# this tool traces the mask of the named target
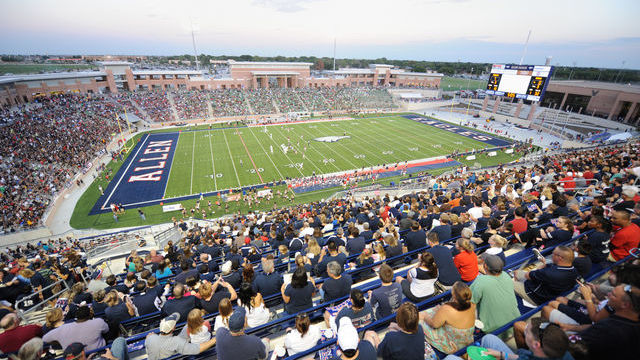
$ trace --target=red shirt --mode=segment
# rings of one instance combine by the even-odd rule
[[[521,233],[527,230],[528,226],[528,223],[526,219],[522,218],[516,218],[511,221],[513,225],[513,233]]]
[[[583,177],[588,180],[594,178],[594,176],[593,172],[589,171],[585,171],[583,174]]]
[[[5,353],[13,352],[17,352],[24,343],[35,337],[42,337],[42,329],[40,325],[31,325],[19,326],[13,329],[3,332],[0,336],[0,350]]]
[[[640,227],[633,223],[630,224],[630,225],[617,231],[613,237],[610,242],[611,252],[612,257],[617,261],[622,259],[629,255],[629,251],[634,248],[639,246],[640,242]]]
[[[561,179],[561,183],[566,191],[567,190],[575,189],[576,185],[573,177],[571,177],[567,176],[567,177]]]
[[[466,282],[472,281],[477,277],[479,272],[478,268],[478,264],[477,255],[473,252],[462,251],[454,257],[454,263],[461,276],[461,279]]]

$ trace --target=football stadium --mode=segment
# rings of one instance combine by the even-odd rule
[[[178,30],[181,13],[161,0],[152,6],[126,2],[128,8],[54,5],[44,0],[28,4],[2,4],[0,14],[16,39],[0,45],[0,167],[0,245],[0,357],[22,360],[60,359],[158,360],[162,359],[279,360],[457,360],[552,359],[563,360],[634,359],[640,334],[640,74],[635,61],[610,66],[633,50],[585,54],[586,38],[577,49],[563,22],[548,21],[563,49],[535,37],[529,54],[530,29],[523,50],[505,34],[480,46],[495,50],[491,55],[454,36],[494,39],[489,29],[451,28],[432,46],[426,35],[424,53],[408,35],[434,30],[401,18],[375,25],[354,18],[335,29],[347,39],[359,38],[351,56],[339,59],[333,37],[333,57],[308,56],[306,45],[318,47],[317,20],[344,16],[313,2],[252,2],[251,6],[197,2],[203,13],[227,13],[213,24],[194,25],[195,12],[188,17],[189,31]],[[493,18],[497,10],[476,10],[477,2],[398,2],[416,13],[456,13],[432,20],[435,25],[464,18],[469,9]],[[401,31],[409,38],[387,47],[387,34]],[[220,43],[239,54],[252,47],[257,55],[220,55]],[[274,19],[287,20],[287,35],[269,25]],[[563,65],[569,55],[593,66]],[[297,56],[268,56],[281,46]],[[240,13],[247,22],[241,30],[231,21]],[[380,58],[366,60],[371,41]],[[517,18],[519,5],[499,11]],[[569,24],[594,37],[581,21]],[[185,46],[193,55],[174,55]],[[454,47],[457,61],[450,61],[449,47]],[[546,51],[559,53],[556,64]],[[599,33],[609,26],[605,15]],[[92,30],[80,37],[82,25]],[[93,18],[99,11],[108,22]],[[606,6],[620,10],[616,0]],[[306,46],[295,46],[298,36]]]

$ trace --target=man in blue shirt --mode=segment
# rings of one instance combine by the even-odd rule
[[[438,234],[434,232],[430,232],[428,236],[429,245],[432,247],[426,251],[432,254],[438,268],[438,280],[436,281],[436,285],[443,290],[449,289],[457,281],[461,280],[460,274],[457,269],[453,261],[453,251],[446,246],[440,244]]]
[[[274,261],[271,259],[262,258],[262,268],[263,272],[257,275],[253,284],[254,290],[262,295],[263,299],[271,295],[279,293],[283,283],[283,278],[282,274],[276,273],[274,270]],[[277,297],[268,301],[265,301],[267,306],[270,307],[280,304],[283,300],[279,297]]]
[[[574,253],[569,247],[563,246],[558,246],[553,250],[552,257],[552,264],[548,265],[543,260],[536,270],[528,272],[516,271],[516,278],[517,280],[514,284],[514,290],[521,298],[534,305],[538,305],[551,300],[568,292],[576,285],[576,281],[579,275],[573,265]]]
[[[411,231],[406,234],[404,242],[408,252],[416,250],[422,248],[426,246],[426,233],[420,229],[419,223],[417,221],[413,221],[411,227]]]

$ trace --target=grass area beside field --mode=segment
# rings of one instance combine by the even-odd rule
[[[208,131],[209,125],[202,125],[159,130],[152,132],[181,131],[180,137],[167,187],[167,197],[176,196],[223,189],[259,183],[259,179],[252,163],[261,169],[263,181],[279,180],[285,177],[310,176],[314,171],[318,174],[398,162],[447,154],[455,150],[491,147],[486,144],[404,118],[380,114],[334,123],[314,123],[267,127],[273,139],[259,127],[222,130],[223,124],[216,124]],[[161,205],[144,207],[146,222],[140,218],[136,209],[131,208],[115,222],[112,213],[87,216],[100,195],[98,185],[106,189],[109,182],[103,176],[93,182],[79,200],[71,219],[71,226],[75,228],[88,228],[105,229],[156,224],[171,221],[172,217],[182,218],[180,211],[163,213]],[[223,204],[219,209],[215,204],[217,196],[206,197],[201,203],[201,208],[206,210],[208,219],[227,214],[269,209],[315,201],[327,198],[343,188],[337,187],[297,195],[292,203],[281,197],[249,208],[244,202],[230,202],[228,211]],[[304,134],[304,142],[317,136],[340,135],[348,131],[353,138],[330,144],[312,141],[305,160],[299,154],[283,154],[276,145],[287,142],[286,137],[291,137],[295,146],[296,138]],[[480,153],[474,161],[458,160],[471,166],[479,162],[483,167],[514,161],[517,155],[512,155],[499,151],[498,156],[490,157]],[[114,177],[121,165],[122,161],[114,161],[107,165]],[[386,185],[407,177],[398,176],[377,180]],[[216,185],[210,176],[215,162],[215,173],[223,173]],[[187,209],[194,207],[196,199],[179,202]],[[376,140],[381,133],[387,136],[389,148],[384,144]],[[443,168],[428,172],[434,176],[453,168]],[[285,165],[305,162],[304,169]],[[272,187],[274,193],[285,190],[284,186]],[[211,210],[206,207],[209,200],[214,204]],[[333,162],[323,163],[323,159],[332,158]],[[269,144],[274,146],[274,153],[269,152]],[[205,131],[184,131],[193,129],[205,129]],[[358,186],[366,186],[371,182],[363,182]],[[238,163],[239,159],[243,159],[242,169]],[[139,134],[134,139],[135,143],[143,134]],[[238,140],[241,135],[246,147]],[[440,148],[429,146],[440,143]],[[360,158],[353,155],[367,155]],[[407,145],[406,150],[401,144]]]
[[[66,71],[69,70],[88,70],[96,67],[88,64],[9,64],[5,63],[0,65],[0,75],[9,74],[34,74],[42,72]]]
[[[487,85],[487,81],[483,80],[480,80],[457,78],[446,76],[441,79],[440,88],[444,91],[474,90],[479,89],[485,89]]]

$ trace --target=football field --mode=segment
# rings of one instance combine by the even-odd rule
[[[400,117],[362,119],[287,125],[279,125],[185,132],[180,134],[164,197],[172,197],[216,191],[292,178],[331,173],[417,159],[428,158],[450,153],[457,149],[485,148],[487,144]],[[318,141],[313,139],[349,136],[333,142]],[[282,150],[286,145],[290,147],[286,153]]]
[[[415,115],[405,115],[282,124],[247,126],[193,130],[186,128],[178,132],[152,133],[142,137],[94,207],[93,213],[107,211],[111,203],[121,203],[128,207],[148,206],[161,201],[166,202],[200,194],[208,194],[284,180],[345,171],[421,159],[430,159],[457,151],[461,152],[508,145],[505,141],[484,134],[432,119]]]

